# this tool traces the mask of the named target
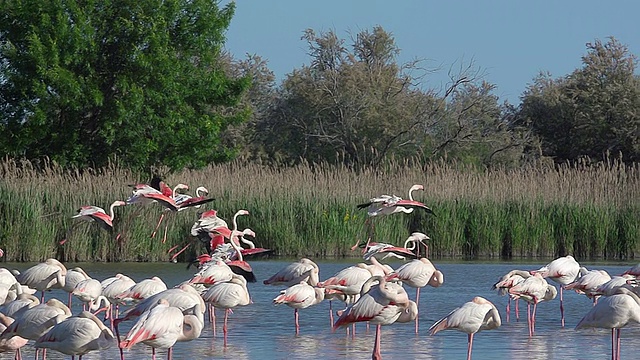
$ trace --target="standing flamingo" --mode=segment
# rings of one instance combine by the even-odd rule
[[[20,349],[29,342],[27,341],[29,340],[19,336],[13,336],[6,339],[0,339],[0,353],[11,351],[15,351],[15,360],[21,360],[22,358]],[[0,312],[0,333],[4,332],[4,330],[14,322],[14,319]]]
[[[113,320],[119,316],[119,305],[126,303],[121,299],[117,299],[117,296],[128,290],[136,284],[131,278],[125,275],[119,273],[114,276],[106,279],[101,282],[101,292],[109,301],[111,305],[107,311],[107,317],[110,319],[112,331],[114,329]],[[115,306],[115,315],[113,310]]]
[[[62,263],[55,259],[50,258],[43,262],[35,265],[27,269],[23,272],[16,276],[16,278],[21,284],[26,285],[39,291],[41,291],[41,302],[44,302],[44,292],[51,289],[64,287],[65,283],[65,278],[67,271],[66,267]]]
[[[48,332],[36,340],[34,345],[37,349],[42,348],[50,349],[72,356],[79,355],[79,359],[88,352],[97,350],[99,351],[111,347],[115,338],[110,329],[105,326],[95,315],[87,311],[83,311],[79,315],[68,318],[52,327]]]
[[[499,295],[503,296],[508,294],[510,288],[521,283],[527,278],[532,276],[530,272],[522,270],[513,270],[501,277],[492,287],[492,289],[497,290]],[[508,301],[506,307],[506,321],[509,322],[511,302],[513,296],[509,296]],[[519,321],[518,297],[515,300],[515,310],[516,320]]]
[[[615,294],[603,298],[580,320],[575,329],[592,328],[602,328],[611,329],[612,345],[612,352],[611,359],[614,360],[620,359],[620,336],[621,328],[631,323],[640,323],[640,298],[633,292],[625,288],[619,288]]]
[[[130,299],[134,301],[140,301],[167,289],[166,284],[158,277],[154,276],[154,277],[140,281],[134,285],[129,289],[116,296],[116,299],[121,301],[125,300]]]
[[[399,320],[406,322],[413,321],[417,315],[417,307],[414,302],[410,301],[406,292],[401,285],[392,282],[388,283],[382,276],[373,276],[363,284],[360,297],[355,303],[348,306],[342,313],[333,326],[334,330],[341,326],[345,326],[352,323],[366,321],[376,325],[376,335],[372,355],[372,359],[381,359],[380,341],[381,335],[381,325],[389,325]]]
[[[156,360],[155,353],[156,348],[168,349],[167,359],[172,359],[172,347],[178,341],[189,341],[199,337],[204,326],[201,320],[195,315],[190,314],[186,315],[179,309],[170,305],[166,299],[160,299],[153,307],[143,313],[131,329],[124,340],[119,343],[120,348],[127,349],[140,342],[152,347],[152,358]]]
[[[280,295],[273,299],[273,303],[277,305],[280,304],[285,304],[293,308],[294,308],[294,315],[296,331],[296,335],[299,334],[299,317],[298,310],[307,308],[311,306],[319,303],[324,300],[324,289],[315,287],[308,284],[304,281],[299,282],[301,283],[292,286],[282,291]]]
[[[588,298],[593,299],[593,304],[596,304],[600,295],[597,291],[597,288],[602,285],[611,280],[611,276],[604,270],[591,270],[573,282],[565,286],[565,290],[575,290],[577,293],[586,295]]]
[[[512,287],[508,290],[510,295],[527,301],[527,312],[528,318],[529,336],[532,337],[535,330],[535,316],[538,302],[553,300],[557,295],[557,291],[554,286],[547,283],[540,273],[535,273],[534,275],[526,279],[522,282]],[[530,303],[534,303],[533,312],[531,312]]]
[[[115,216],[114,211],[115,206],[124,206],[128,204],[123,201],[114,201],[110,206],[110,212],[108,216],[105,211],[105,210],[99,207],[95,206],[84,206],[77,210],[77,214],[71,218],[77,218],[89,221],[93,221],[97,222],[100,226],[106,230],[111,231],[113,228],[113,221]]]
[[[303,281],[308,282],[309,285],[316,286],[319,281],[319,269],[316,263],[307,258],[302,258],[297,262],[291,263],[279,271],[268,279],[262,282],[266,285],[272,285],[281,286],[279,285],[289,286],[297,284]]]
[[[25,307],[28,309],[40,304],[40,300],[36,297],[31,294],[24,293],[19,295],[16,299],[8,303],[3,304],[0,308],[0,313],[4,314],[7,316],[14,318],[16,313]]]
[[[68,302],[67,306],[71,309],[72,303],[72,293],[75,287],[80,281],[85,280],[91,278],[83,269],[79,267],[74,267],[76,268],[68,269],[67,273],[65,277],[65,285],[63,286],[63,290],[68,293]]]
[[[501,326],[501,319],[499,313],[494,304],[484,298],[477,296],[462,306],[455,309],[446,316],[439,320],[430,327],[429,331],[432,336],[442,330],[454,329],[468,334],[468,341],[467,360],[471,360],[471,356],[473,343],[474,334],[483,330],[490,330],[495,329]]]
[[[100,309],[100,304],[104,303],[105,311],[109,309],[111,304],[107,297],[102,294],[102,287],[100,281],[90,278],[78,283],[72,293],[76,297],[83,303],[83,310],[96,311]]]
[[[228,330],[227,326],[228,316],[232,309],[238,306],[245,306],[250,304],[251,302],[247,286],[247,282],[245,278],[234,273],[232,279],[227,282],[218,283],[210,287],[202,296],[203,300],[217,308],[225,309],[225,313],[223,329],[224,339],[224,346],[227,346],[227,338]]]
[[[444,282],[444,277],[442,273],[434,267],[434,265],[426,258],[420,258],[406,263],[397,269],[391,274],[386,277],[387,282],[388,281],[398,280],[411,287],[416,288],[416,304],[419,308],[420,289],[428,285],[435,287],[441,286]],[[416,316],[415,323],[415,333],[418,334],[419,325],[418,324],[418,316]]]
[[[532,271],[532,273],[540,273],[543,277],[548,278],[559,284],[561,320],[561,326],[564,327],[565,323],[564,316],[563,293],[563,287],[571,283],[587,272],[587,269],[581,266],[571,255],[566,255],[568,256],[558,258],[540,269],[536,271]]]

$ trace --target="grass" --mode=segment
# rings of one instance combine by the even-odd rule
[[[304,164],[289,168],[276,168],[238,162],[213,166],[197,171],[186,171],[169,175],[165,179],[169,184],[186,183],[193,189],[203,184],[216,200],[207,206],[229,221],[238,209],[248,209],[251,215],[239,218],[239,229],[250,227],[258,234],[254,242],[259,246],[275,249],[277,254],[285,256],[336,257],[359,256],[349,249],[358,239],[366,239],[366,212],[354,206],[380,194],[394,194],[405,197],[410,185],[424,184],[425,192],[414,193],[415,197],[433,208],[437,216],[416,212],[408,215],[400,214],[374,219],[376,241],[402,244],[411,231],[421,231],[430,236],[429,251],[433,258],[527,258],[560,256],[571,254],[581,259],[634,259],[639,250],[640,179],[638,166],[626,166],[614,162],[588,166],[554,168],[542,165],[515,170],[478,171],[455,164],[435,163],[418,166],[401,163],[392,164],[385,172],[366,170],[357,172],[338,166]],[[46,164],[37,170],[30,162],[6,159],[0,163],[0,244],[8,261],[39,261],[52,256],[67,261],[163,261],[168,259],[167,252],[171,247],[194,243],[179,259],[186,260],[205,250],[189,236],[189,230],[199,214],[195,208],[167,215],[165,222],[168,226],[167,241],[162,243],[164,224],[154,240],[150,235],[162,211],[159,205],[116,207],[115,232],[111,234],[95,225],[70,219],[81,205],[98,205],[106,210],[113,201],[126,199],[130,193],[129,185],[149,180],[115,165],[103,169],[66,171],[53,164]]]

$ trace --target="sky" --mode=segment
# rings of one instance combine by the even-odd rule
[[[629,47],[630,53],[640,56],[640,31],[637,24],[640,7],[640,1],[624,0],[611,3],[591,0],[520,1],[512,0],[441,0],[437,1],[401,0],[329,0],[315,1],[293,0],[237,0],[235,14],[226,34],[226,49],[239,59],[244,58],[246,54],[256,54],[267,60],[268,66],[276,76],[278,84],[292,71],[310,63],[307,44],[301,38],[305,29],[313,29],[316,33],[333,31],[349,45],[352,35],[379,25],[393,36],[400,51],[397,61],[401,64],[421,58],[425,67],[440,70],[428,76],[423,87],[431,89],[441,89],[448,79],[447,72],[452,66],[457,69],[461,63],[467,64],[472,60],[476,69],[484,73],[484,80],[496,85],[494,95],[517,106],[525,89],[541,71],[548,72],[555,78],[567,75],[581,66],[581,57],[587,53],[586,43],[598,40],[605,42],[610,35]]]

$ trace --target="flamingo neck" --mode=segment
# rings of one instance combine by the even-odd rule
[[[195,315],[185,315],[183,322],[183,330],[181,336],[178,337],[178,341],[186,341],[195,339],[200,337],[202,331],[204,327],[203,322]]]

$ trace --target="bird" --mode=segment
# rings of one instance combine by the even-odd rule
[[[372,356],[373,359],[381,359],[380,341],[381,333],[381,325],[389,325],[399,320],[405,322],[413,321],[417,315],[417,307],[415,302],[409,300],[407,293],[401,285],[393,282],[386,282],[383,276],[373,276],[366,281],[362,287],[359,299],[354,303],[349,305],[341,314],[334,324],[333,330],[357,322],[367,321],[376,325],[376,334]]]
[[[578,323],[575,328],[577,330],[585,328],[600,328],[611,329],[612,343],[612,354],[611,359],[615,360],[620,358],[620,336],[621,328],[626,326],[631,323],[640,323],[640,298],[633,292],[626,288],[618,288],[614,294],[604,297],[594,306],[590,310]]]
[[[372,198],[366,203],[358,204],[356,208],[363,209],[367,208],[367,212],[370,217],[382,215],[387,215],[400,212],[406,213],[410,213],[414,211],[414,209],[419,208],[424,210],[428,213],[433,214],[433,210],[424,204],[413,199],[412,193],[416,190],[424,190],[423,185],[413,185],[409,190],[409,199],[405,200],[395,195],[382,195],[378,197]]]
[[[627,275],[631,275],[635,277],[636,277],[640,276],[640,263],[639,263],[626,270],[626,271],[621,274],[622,276]]]
[[[580,294],[585,294],[588,298],[593,299],[593,304],[596,304],[600,295],[596,290],[600,286],[611,280],[611,277],[606,270],[591,270],[585,274],[571,283],[564,286],[565,290],[574,290]]]
[[[121,349],[128,349],[140,342],[152,347],[153,360],[155,360],[155,348],[168,349],[168,359],[172,359],[172,347],[178,341],[189,341],[199,337],[204,326],[202,321],[197,316],[190,314],[185,315],[181,310],[176,307],[171,306],[167,300],[163,298],[157,301],[155,305],[140,315],[137,321],[128,333],[125,339],[118,344]]]
[[[15,359],[18,360],[22,358],[20,349],[27,344],[28,340],[20,336],[13,336],[6,339],[0,339],[0,353],[11,351],[15,351]],[[4,330],[14,322],[13,318],[4,314],[0,312],[0,333],[4,332]]]
[[[263,281],[264,285],[285,286],[289,286],[297,284],[303,281],[308,282],[309,285],[316,286],[319,281],[319,268],[315,262],[307,258],[303,258],[288,265],[269,278]]]
[[[115,317],[119,317],[118,316],[119,305],[126,303],[121,299],[117,299],[117,296],[130,289],[137,283],[134,280],[123,274],[119,273],[114,276],[103,280],[101,283],[101,292],[109,301],[113,305],[115,305],[116,312]],[[108,318],[112,318],[115,316],[112,313],[111,308],[108,313]]]
[[[557,291],[555,287],[547,283],[540,273],[536,273],[524,280],[524,281],[512,287],[508,290],[509,294],[517,298],[521,298],[528,303],[527,308],[529,335],[531,338],[535,330],[535,316],[538,302],[553,300],[557,295]],[[533,312],[530,311],[530,304],[534,303]]]
[[[247,282],[245,278],[237,274],[233,274],[232,279],[227,282],[218,283],[208,288],[206,292],[202,294],[203,300],[216,308],[220,308],[225,310],[223,330],[224,338],[224,345],[227,346],[227,338],[228,330],[227,326],[228,316],[231,310],[239,306],[248,306],[251,302],[249,292],[247,288]]]
[[[110,211],[108,216],[104,209],[97,206],[83,206],[77,210],[77,214],[71,217],[82,219],[87,221],[96,222],[104,229],[110,231],[113,229],[113,221],[115,216],[114,212],[114,208],[118,206],[124,206],[128,204],[124,201],[117,200],[113,202],[110,206]]]
[[[76,297],[83,303],[83,310],[96,311],[100,309],[100,304],[105,303],[104,309],[110,308],[110,301],[102,293],[102,289],[101,282],[95,279],[89,278],[78,283],[71,294]]]
[[[228,265],[224,261],[220,260],[212,260],[203,265],[203,267],[195,274],[194,274],[189,283],[194,284],[205,284],[205,286],[210,286],[219,283],[228,281],[232,279],[234,273]]]
[[[99,351],[111,347],[115,338],[111,330],[104,325],[96,316],[88,311],[82,311],[79,315],[70,317],[55,325],[45,334],[36,340],[34,346],[37,348],[44,348],[53,350],[72,356],[79,355],[80,360],[84,354],[93,351]]]
[[[566,255],[568,256],[558,258],[536,271],[532,271],[532,274],[536,273],[540,273],[543,277],[548,278],[559,284],[561,320],[561,326],[564,327],[565,323],[564,315],[563,294],[563,286],[567,285],[574,281],[579,277],[585,274],[588,270],[580,265],[571,255]]]
[[[476,295],[472,300],[453,310],[446,316],[437,321],[430,327],[429,331],[430,335],[434,335],[443,330],[454,329],[468,334],[468,339],[467,360],[471,360],[471,356],[474,336],[478,331],[495,329],[501,326],[501,320],[499,312],[493,303],[482,297]]]
[[[502,276],[494,285],[493,283],[492,289],[497,290],[499,295],[505,295],[509,294],[509,289],[514,286],[522,282],[533,275],[528,271],[515,269]],[[508,295],[508,301],[506,307],[506,321],[509,322],[511,302],[512,296]],[[518,298],[515,298],[515,310],[516,320],[519,320],[518,302]]]
[[[44,302],[44,292],[51,289],[64,287],[65,283],[65,278],[67,271],[66,267],[56,259],[50,258],[45,261],[35,265],[27,269],[23,272],[17,275],[16,278],[21,284],[26,285],[41,292],[41,302]]]
[[[73,296],[72,293],[75,287],[80,281],[85,280],[91,278],[83,269],[79,267],[74,267],[76,268],[68,269],[65,278],[65,283],[63,287],[63,290],[68,293],[68,303],[67,305],[70,309],[72,305],[72,300]]]
[[[147,298],[155,294],[167,289],[166,284],[158,277],[154,276],[154,277],[140,281],[127,290],[116,296],[116,300],[120,301],[130,299],[134,301],[139,301]]]
[[[179,189],[188,189],[187,185],[179,184],[172,192],[170,197],[174,200],[177,207],[178,207],[177,212],[182,211],[187,209],[191,207],[199,208],[204,204],[210,202],[214,200],[213,198],[207,198],[203,195],[208,195],[208,190],[203,186],[198,187],[196,190],[196,198],[186,194],[177,193],[176,190]],[[151,238],[154,238],[160,225],[163,220],[165,216],[166,211],[163,211],[160,217],[154,230],[151,235]],[[164,237],[162,243],[166,242],[167,233],[168,225],[165,225]],[[178,186],[183,185],[183,188]]]
[[[443,273],[436,269],[429,259],[423,257],[423,258],[413,260],[404,264],[386,277],[386,281],[400,281],[410,287],[416,288],[416,304],[419,308],[420,289],[428,285],[435,287],[440,287],[444,282],[444,277]],[[418,317],[415,318],[415,333],[418,334],[419,327],[418,322]]]
[[[18,295],[16,299],[8,303],[3,304],[0,308],[0,313],[1,313],[13,318],[15,313],[21,310],[23,307],[30,308],[40,304],[40,300],[36,297],[31,294],[24,293],[19,295]]]
[[[296,335],[299,334],[299,318],[298,309],[304,309],[317,304],[324,300],[324,289],[312,286],[304,281],[302,281],[298,284],[293,285],[282,291],[277,297],[272,300],[275,305],[281,304],[285,304],[293,308],[294,308],[294,317],[295,321]]]
[[[630,289],[633,287],[629,282],[635,280],[635,276],[627,274],[620,276],[612,276],[610,280],[602,284],[596,288],[594,293],[601,296],[608,296],[614,294],[618,288],[623,287]]]

